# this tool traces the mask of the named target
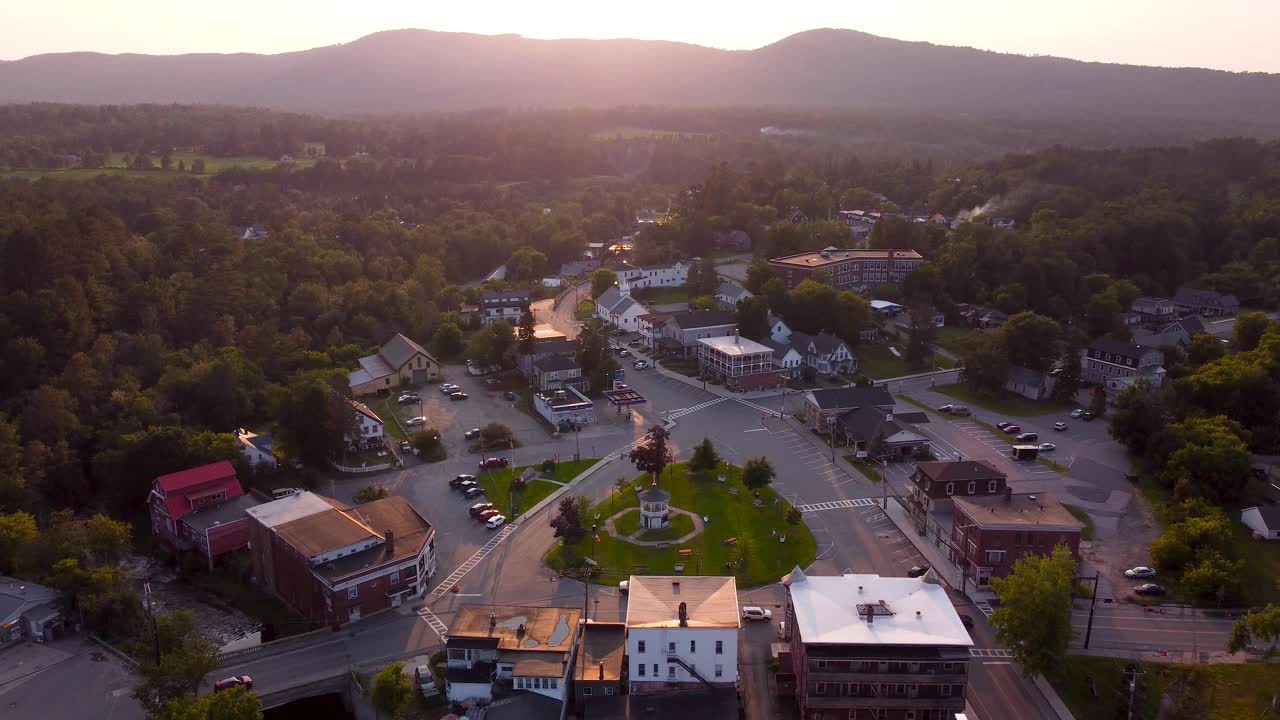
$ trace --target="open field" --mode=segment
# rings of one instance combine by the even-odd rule
[[[1048,679],[1078,720],[1108,720],[1126,716],[1130,699],[1129,686],[1123,671],[1132,663],[1141,674],[1133,702],[1133,718],[1149,718],[1164,717],[1160,710],[1162,696],[1168,695],[1172,704],[1180,705],[1184,713],[1177,716],[1207,720],[1242,720],[1266,717],[1267,710],[1280,690],[1280,665],[1246,664],[1188,666],[1175,664],[1137,663],[1131,660],[1105,657],[1069,656]]]
[[[997,393],[991,393],[979,390],[965,384],[957,383],[937,386],[932,389],[970,405],[976,406],[1012,417],[1028,417],[1046,415],[1070,410],[1075,407],[1075,403],[1067,403],[1045,400],[1032,400],[1020,395],[1003,390]]]
[[[528,466],[517,466],[513,472],[511,468],[484,471],[477,476],[477,480],[484,489],[487,501],[492,502],[498,510],[511,519],[553,493],[560,485],[568,482],[596,462],[597,458],[588,458],[577,461],[566,461],[559,463],[551,473],[541,473],[540,466],[532,466],[539,471],[539,479],[530,482],[522,492],[511,493],[511,484],[513,477],[518,477]]]

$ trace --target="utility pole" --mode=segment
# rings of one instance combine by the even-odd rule
[[[143,584],[146,611],[149,617],[153,633],[154,653],[156,666],[159,667],[161,663],[161,652],[158,631],[158,627],[154,612],[151,590],[149,582]]]
[[[1088,650],[1091,636],[1092,625],[1094,617],[1100,574],[1097,572],[1093,578],[1093,588],[1089,615],[1087,623],[1086,636],[1084,642],[1084,648]]]

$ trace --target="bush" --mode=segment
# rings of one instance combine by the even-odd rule
[[[428,462],[436,462],[444,460],[447,455],[440,432],[434,428],[426,428],[412,434],[410,438],[410,443],[417,451],[420,458]]]
[[[493,422],[483,427],[481,431],[481,445],[483,449],[490,449],[498,447],[507,447],[513,441],[514,437],[512,430],[507,426],[501,423]]]
[[[385,487],[378,485],[370,485],[362,488],[356,492],[353,498],[353,502],[357,504],[362,504],[382,499],[388,496],[388,492]]]
[[[541,465],[541,471],[545,473],[550,473],[554,472],[555,468],[555,464],[554,460],[550,459],[545,459]]]
[[[787,522],[793,525],[799,525],[802,521],[803,517],[803,513],[793,506],[786,511],[786,518]]]

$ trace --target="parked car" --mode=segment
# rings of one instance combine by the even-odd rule
[[[457,391],[450,394],[449,397],[451,401],[455,401],[466,400],[469,396],[465,392]]]
[[[950,404],[946,404],[936,408],[939,413],[949,414],[954,406]]]
[[[216,692],[242,686],[249,690],[253,688],[253,681],[251,677],[247,675],[242,675],[238,676],[234,676],[218,681],[214,683],[214,691]]]
[[[451,488],[463,487],[463,483],[471,482],[470,483],[474,484],[475,476],[468,474],[460,474],[448,482]]]
[[[1094,418],[1094,414],[1088,411],[1084,411],[1081,416],[1080,416],[1082,420],[1087,421],[1092,421]]]
[[[494,378],[487,378],[485,381],[485,385],[488,387],[492,387],[496,386],[501,383],[498,379]]]
[[[1039,452],[1050,452],[1056,450],[1056,445],[1048,442],[1039,444]]]
[[[1013,424],[1005,420],[1000,422],[996,423],[996,427],[1001,430],[1005,430]]]
[[[1157,571],[1152,568],[1144,566],[1138,566],[1124,571],[1125,577],[1133,579],[1156,577]]]
[[[497,529],[507,522],[505,516],[499,514],[491,517],[485,522],[485,526],[489,529]]]
[[[494,509],[493,503],[489,502],[481,502],[470,506],[469,511],[472,517],[478,517],[486,511]]]
[[[767,621],[771,621],[772,615],[771,611],[757,606],[744,606],[741,610],[743,620],[754,621],[758,620]]]
[[[504,398],[509,401],[513,401],[516,400],[516,394],[512,391],[504,391]]]
[[[481,428],[473,428],[464,432],[464,438],[469,440],[479,438],[481,433]]]
[[[484,523],[495,516],[499,516],[502,514],[495,508],[490,508],[480,513],[475,516],[478,522]]]
[[[644,360],[638,360],[633,363],[634,369],[639,370],[643,370],[648,368],[649,366],[648,362]]]
[[[399,447],[400,451],[404,453],[409,453],[413,452],[413,446],[408,440],[400,442]]]
[[[621,357],[626,357],[631,354],[629,350],[625,348],[618,348],[617,355]]]
[[[461,480],[455,484],[452,480],[449,487],[465,491],[479,486],[478,482],[474,480]]]
[[[1134,594],[1145,596],[1162,596],[1166,594],[1166,589],[1160,585],[1152,583],[1147,583],[1138,586],[1133,589]]]
[[[967,417],[971,415],[970,409],[965,406],[960,406],[956,405],[958,406],[953,406],[950,412],[951,415],[962,417]]]
[[[445,395],[449,395],[462,389],[459,386],[450,383],[446,383],[439,386],[440,392]]]
[[[1005,426],[1002,430],[1005,434],[1015,435],[1020,434],[1022,430],[1019,425],[1014,425],[1010,424]]]
[[[463,493],[465,498],[469,499],[477,497],[484,494],[484,489],[478,486],[472,486],[465,489]]]
[[[628,331],[624,329],[619,329],[612,333],[616,336],[626,336],[628,333]]]
[[[404,405],[421,402],[421,397],[415,394],[407,394],[401,396],[397,399],[398,403]]]
[[[1021,442],[1030,443],[1038,440],[1038,434],[1034,432],[1026,432],[1016,435],[1015,440]]]
[[[480,469],[490,469],[503,468],[508,466],[509,462],[507,458],[491,457],[480,461],[479,465]]]
[[[407,426],[414,427],[423,425],[427,422],[427,418],[420,416],[411,418],[405,422]]]
[[[1073,410],[1070,414],[1070,418],[1079,418],[1086,412],[1082,409],[1078,408]]]
[[[281,499],[305,492],[302,488],[294,487],[286,487],[284,488],[279,488],[272,490],[273,499]]]
[[[420,693],[425,697],[429,697],[438,695],[440,691],[436,684],[434,675],[429,665],[419,665],[415,667],[414,678]]]
[[[918,578],[927,573],[930,568],[927,564],[922,566],[913,566],[907,573],[907,577],[912,578]]]
[[[1053,426],[1053,430],[1060,432],[1067,430],[1067,424],[1064,422],[1055,422]]]
[[[620,592],[625,593],[629,591],[629,580],[623,580],[618,582],[618,588]]]

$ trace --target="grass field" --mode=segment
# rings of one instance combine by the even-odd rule
[[[1045,415],[1071,410],[1076,404],[1053,401],[1037,401],[1003,390],[997,393],[981,391],[964,384],[957,383],[937,386],[932,389],[963,402],[1012,417],[1028,417]]]
[[[770,488],[759,490],[762,507],[754,507],[750,491],[741,485],[740,468],[731,467],[723,484],[716,480],[689,478],[685,464],[680,463],[664,472],[661,486],[672,493],[671,505],[708,517],[704,531],[685,544],[662,547],[637,546],[600,532],[600,543],[593,543],[590,537],[573,546],[556,545],[547,556],[548,564],[556,568],[576,567],[593,555],[603,572],[599,582],[614,584],[641,569],[640,574],[671,574],[675,564],[685,564],[687,574],[735,574],[741,586],[754,586],[772,583],[795,566],[806,566],[813,560],[816,550],[814,539],[806,526],[787,524],[785,517],[789,504]],[[591,509],[586,520],[588,524],[610,516],[620,510],[638,506],[637,490],[649,485],[649,475],[643,475]],[[677,553],[682,548],[692,551],[686,558]],[[728,538],[736,538],[736,545],[724,544]],[[786,542],[778,540],[785,534]]]
[[[959,353],[963,344],[968,338],[982,336],[986,331],[981,329],[958,327],[937,328],[935,341],[937,345],[953,353]]]
[[[261,156],[244,156],[218,157],[186,152],[176,152],[171,155],[173,170],[160,170],[160,156],[152,156],[153,170],[132,170],[124,165],[125,153],[111,153],[104,168],[76,168],[53,170],[14,170],[0,173],[0,176],[32,179],[47,178],[86,180],[102,175],[121,175],[153,179],[171,179],[181,177],[205,178],[226,169],[237,168],[255,170],[271,169],[280,163],[278,159]],[[291,165],[296,168],[306,168],[314,165],[315,160],[303,158],[294,160]],[[197,159],[203,159],[205,163],[204,172],[199,174],[191,172],[192,163]],[[176,169],[180,161],[186,166],[186,172],[180,172]]]
[[[687,288],[683,286],[675,286],[644,288],[637,289],[632,292],[633,297],[649,305],[662,305],[688,302],[689,298]]]
[[[514,519],[521,512],[527,510],[595,463],[597,459],[590,458],[577,461],[560,462],[552,473],[541,474],[538,479],[529,483],[523,492],[511,493],[511,478],[520,476],[528,466],[517,466],[513,473],[511,468],[485,471],[477,475],[477,480],[484,489],[487,501],[492,502],[499,511],[510,519]]]
[[[625,513],[614,520],[614,526],[619,535],[626,536],[630,536],[639,530],[640,526],[640,511],[636,509]]]
[[[676,514],[671,517],[669,526],[666,528],[645,530],[638,539],[645,541],[670,541],[683,537],[695,529],[694,522],[688,515]]]
[[[910,369],[903,359],[892,354],[889,349],[889,344],[880,343],[873,345],[860,345],[853,349],[858,359],[859,372],[874,380],[911,375],[932,370],[934,366],[932,360],[927,367]],[[938,369],[948,369],[954,367],[956,363],[941,355],[936,355],[934,359]],[[905,347],[905,340],[894,345],[901,353]]]
[[[575,319],[582,321],[588,321],[594,316],[595,308],[595,303],[591,300],[584,300],[575,307]]]
[[[883,480],[882,476],[876,469],[858,459],[854,454],[844,455],[844,459],[852,465],[863,475],[872,482],[878,483]]]

